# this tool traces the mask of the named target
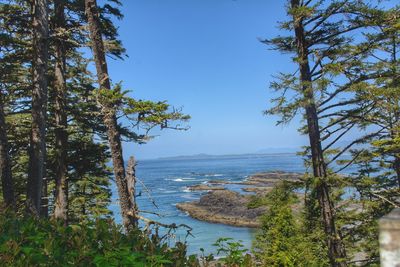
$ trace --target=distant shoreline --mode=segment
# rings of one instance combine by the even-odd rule
[[[274,153],[255,153],[235,154],[225,154],[219,155],[205,154],[185,155],[180,156],[162,157],[155,158],[137,159],[141,161],[168,160],[181,160],[198,159],[202,159],[225,158],[243,157],[250,156],[261,156],[282,155],[296,155],[297,152],[278,152]]]

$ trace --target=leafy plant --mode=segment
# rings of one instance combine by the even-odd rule
[[[217,247],[217,255],[224,254],[226,255],[220,260],[228,266],[241,267],[249,266],[253,266],[251,257],[246,248],[245,250],[241,240],[235,241],[231,238],[220,238],[212,245]]]
[[[196,267],[200,265],[195,257],[186,257],[186,244],[178,243],[172,247],[154,241],[146,234],[138,230],[128,234],[124,234],[121,227],[109,219],[99,219],[95,221],[66,227],[60,222],[21,216],[11,213],[0,212],[0,261],[2,266],[139,266],[191,266]]]

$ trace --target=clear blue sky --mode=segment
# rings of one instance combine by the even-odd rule
[[[258,38],[274,37],[279,33],[277,22],[285,19],[284,1],[245,0],[126,0],[122,9],[125,18],[117,23],[120,27],[120,36],[130,57],[124,61],[108,61],[113,82],[122,81],[125,87],[132,90],[132,95],[136,98],[155,100],[165,100],[177,107],[183,107],[184,112],[191,115],[190,130],[181,132],[169,130],[153,132],[160,135],[146,145],[124,144],[125,155],[133,154],[138,158],[147,158],[204,153],[213,154],[229,154],[250,153],[271,148],[285,148],[298,147],[306,143],[306,138],[297,133],[298,122],[294,122],[288,126],[275,126],[276,118],[263,116],[262,112],[270,105],[269,100],[273,96],[268,87],[273,75],[293,68],[287,55],[283,56],[259,42]]]

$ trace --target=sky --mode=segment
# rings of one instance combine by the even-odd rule
[[[277,117],[265,116],[262,112],[271,106],[270,100],[274,95],[269,86],[274,74],[294,69],[288,56],[268,49],[259,39],[271,38],[280,34],[276,23],[285,19],[284,1],[245,0],[124,0],[122,10],[125,19],[115,22],[119,27],[120,36],[129,56],[124,61],[109,59],[109,68],[113,83],[123,81],[124,88],[131,90],[132,97],[157,101],[167,100],[173,106],[183,108],[183,112],[191,116],[189,131],[176,131],[172,130],[154,131],[155,138],[145,145],[130,143],[124,143],[124,156],[134,155],[140,159],[204,153],[218,155],[263,152],[280,152],[302,146],[306,143],[306,138],[297,132],[299,121],[283,126],[276,126]]]

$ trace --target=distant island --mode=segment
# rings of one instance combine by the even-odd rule
[[[257,152],[253,153],[235,154],[226,154],[216,155],[203,153],[191,155],[184,155],[165,157],[160,157],[153,159],[143,159],[146,160],[175,160],[196,159],[202,159],[219,158],[224,157],[228,158],[232,157],[232,158],[236,157],[251,156],[275,155],[285,155],[298,153],[299,149],[293,149],[293,151],[279,152],[274,152],[272,151],[268,153],[269,152]]]

